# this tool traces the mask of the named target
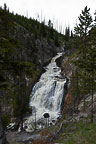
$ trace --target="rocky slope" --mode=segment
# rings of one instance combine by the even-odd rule
[[[11,13],[9,13],[9,11],[2,10],[0,7],[0,56],[5,57],[5,60],[8,59],[8,62],[12,62],[16,61],[18,64],[22,62],[25,63],[26,61],[29,65],[29,63],[33,65],[32,70],[32,76],[28,77],[27,86],[29,95],[34,84],[38,79],[40,75],[43,71],[43,66],[44,66],[49,63],[49,62],[53,56],[55,56],[57,52],[60,52],[64,50],[61,44],[58,44],[56,40],[56,35],[58,35],[60,36],[56,31],[52,29],[52,31],[49,27],[45,26],[34,20],[25,18],[23,16],[15,15]],[[2,100],[3,96],[1,90],[0,91],[1,103],[2,111],[4,108],[4,112],[11,113],[12,115],[12,109],[11,107],[11,111],[7,109],[10,109],[10,104],[6,102],[4,103]],[[3,134],[4,136],[2,125],[0,120],[0,144],[3,144]],[[10,82],[14,83],[13,77],[8,73],[3,73],[8,76],[10,81],[9,84],[10,86]],[[2,58],[0,58],[0,70],[2,67]],[[7,100],[10,99],[10,92],[9,95],[6,91],[8,98]],[[8,64],[6,60],[5,62],[6,68]],[[52,33],[52,39],[51,36],[51,31]],[[43,25],[43,29],[42,30],[42,25]],[[27,80],[27,76],[26,74],[26,78]],[[30,25],[30,30],[29,28]],[[15,64],[14,67],[15,69]],[[45,32],[44,30],[45,28]],[[44,35],[45,33],[45,37]]]

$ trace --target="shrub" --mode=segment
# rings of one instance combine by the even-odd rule
[[[3,127],[5,130],[6,128],[6,127],[9,123],[10,122],[10,118],[9,114],[2,114],[1,116]]]

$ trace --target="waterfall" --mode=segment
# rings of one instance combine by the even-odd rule
[[[52,57],[51,63],[46,67],[45,68],[46,72],[42,74],[39,80],[35,85],[32,90],[32,92],[30,98],[30,106],[32,107],[33,115],[28,118],[27,123],[28,131],[34,127],[34,122],[35,118],[38,124],[39,122],[38,127],[39,129],[41,123],[41,125],[43,124],[44,126],[44,116],[43,118],[44,113],[49,113],[50,116],[49,121],[52,125],[52,121],[56,121],[56,119],[60,116],[60,112],[62,100],[64,93],[64,85],[66,81],[66,80],[62,78],[61,74],[61,70],[56,64],[56,59],[63,55],[61,54],[63,53],[58,53],[53,59]],[[34,113],[35,111],[35,115]]]

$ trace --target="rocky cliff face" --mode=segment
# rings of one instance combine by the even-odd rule
[[[39,65],[39,67],[43,65],[43,64],[47,62],[55,55],[56,55],[56,53],[61,51],[63,49],[60,47],[56,47],[53,40],[49,40],[49,41],[45,38],[35,38],[34,34],[31,33],[26,29],[18,24],[15,24],[15,29],[13,29],[14,32],[10,34],[12,38],[13,36],[15,40],[16,39],[17,39],[22,47],[23,48],[22,51],[23,56],[27,58],[25,59],[33,62],[34,62]],[[16,51],[16,55],[14,56],[18,56],[19,52],[20,52],[18,48]]]
[[[66,54],[65,52],[61,59],[59,59],[57,63],[61,66],[61,72],[62,76],[66,78],[66,83],[65,88],[64,86],[65,92],[64,97],[62,101],[62,113],[65,114],[66,112],[67,115],[71,115],[69,114],[73,113],[72,106],[73,108],[73,103],[72,102],[73,98],[71,94],[70,83],[71,85],[71,80],[73,73],[75,73],[76,68],[74,64],[73,63],[77,58],[77,57],[71,54],[70,55],[66,55]]]
[[[43,67],[47,65],[49,63],[53,56],[54,56],[59,52],[60,52],[64,51],[63,47],[60,46],[58,47],[55,45],[53,40],[51,39],[49,40],[45,38],[36,38],[35,39],[34,34],[31,33],[23,27],[18,24],[15,24],[15,28],[13,34],[11,32],[11,37],[13,37],[18,40],[21,48],[17,48],[15,52],[14,59],[20,59],[20,55],[23,55],[23,60],[26,61],[24,60],[31,62],[35,65],[35,71],[36,71],[40,70],[39,71],[38,77],[37,75],[36,77],[34,73],[35,80],[34,77],[32,80],[32,78],[30,79],[28,85],[30,91],[31,89],[35,82],[36,82],[43,71]]]

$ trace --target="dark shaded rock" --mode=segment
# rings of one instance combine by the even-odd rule
[[[68,84],[69,80],[70,79],[66,78],[66,82],[64,86],[64,93],[61,105],[61,112],[64,106],[64,101],[68,91]]]
[[[49,118],[50,117],[49,113],[44,113],[43,117],[44,115],[44,118]]]
[[[11,130],[13,131],[17,131],[19,128],[19,123],[15,123],[15,124]]]
[[[56,58],[56,62],[57,66],[61,68],[63,57],[62,56],[57,59]]]
[[[68,84],[69,80],[70,79],[66,78],[66,82],[64,86],[64,90],[66,91],[66,94],[68,89]]]
[[[50,126],[52,126],[52,123],[50,123]]]
[[[1,117],[0,118],[0,144],[7,144],[8,142],[6,140],[5,135],[2,124]]]
[[[55,120],[52,120],[53,123],[55,123]]]

